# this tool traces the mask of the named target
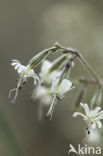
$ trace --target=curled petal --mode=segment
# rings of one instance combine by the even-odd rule
[[[17,60],[12,60],[12,61],[11,65],[14,66],[14,69],[17,70],[18,73],[21,73],[25,68],[25,66],[24,65],[20,65],[22,64]]]
[[[21,73],[25,68],[25,66],[21,65],[23,66],[21,66],[17,69],[18,73]]]
[[[84,119],[85,120],[88,118],[83,114],[79,112],[75,112],[73,115],[73,117],[82,116]]]
[[[11,65],[13,66],[17,65],[17,62],[12,62]]]
[[[11,89],[9,93],[9,99],[11,96],[12,92],[15,92],[14,98],[12,99],[11,103],[14,104],[16,99],[18,95],[18,88],[13,88],[15,89]]]
[[[86,104],[80,103],[80,104],[84,109],[87,116],[88,116],[90,110],[89,109],[88,105]]]
[[[22,77],[20,77],[19,82],[18,80],[17,87],[15,88],[10,90],[9,95],[9,99],[10,97],[12,92],[16,92],[15,93],[13,100],[10,102],[14,104],[16,99],[18,95],[18,92],[22,85]]]
[[[16,71],[19,67],[20,68],[21,65],[20,64],[16,64],[14,68]]]

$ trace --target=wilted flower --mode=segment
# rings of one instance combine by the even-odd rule
[[[38,80],[39,83],[39,78],[38,77],[35,73],[33,69],[32,70],[30,65],[25,66],[21,64],[18,60],[12,60],[12,61],[11,65],[14,66],[14,69],[17,70],[18,76],[19,74],[19,79],[17,85],[17,87],[11,90],[10,89],[9,98],[11,94],[14,90],[15,91],[15,95],[13,101],[12,99],[12,103],[14,103],[18,94],[18,89],[21,89],[22,85],[26,82],[28,78],[32,77],[34,80],[34,84],[36,84]]]
[[[50,92],[50,89],[40,85],[38,85],[34,90],[32,95],[32,99],[33,101],[38,100],[42,103],[46,105],[50,105],[50,104],[52,101],[52,96]]]
[[[93,109],[94,110],[89,109],[88,105],[86,104],[81,103],[81,105],[84,109],[85,110],[85,114],[84,114],[80,112],[76,112],[73,114],[73,118],[74,117],[80,116],[79,115],[83,117],[83,118],[87,123],[89,128],[91,128],[95,129],[97,124],[98,128],[101,128],[102,127],[102,123],[103,122],[99,121],[103,119],[103,110],[101,111],[100,112],[101,108],[102,107],[97,107]]]
[[[41,70],[40,75],[42,83],[43,82],[49,83],[50,84],[54,78],[59,77],[61,73],[60,71],[56,70],[55,70],[49,74],[48,73],[49,70],[53,64],[49,61],[48,60],[44,60],[41,66]]]

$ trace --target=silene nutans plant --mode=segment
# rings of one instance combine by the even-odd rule
[[[50,120],[52,119],[55,108],[55,107],[60,99],[61,102],[70,91],[76,88],[76,86],[80,86],[79,87],[77,94],[74,98],[75,100],[73,104],[73,117],[81,116],[81,117],[85,123],[85,127],[86,137],[83,139],[84,143],[91,141],[95,142],[97,139],[97,141],[101,139],[100,135],[101,135],[99,130],[102,128],[103,112],[102,108],[101,110],[102,99],[103,85],[103,81],[87,62],[78,50],[71,48],[67,48],[63,46],[56,42],[53,46],[53,47],[46,49],[39,53],[30,60],[27,64],[28,65],[23,65],[17,60],[12,60],[11,64],[17,72],[18,76],[17,83],[15,88],[10,90],[9,95],[9,97],[11,101],[11,103],[15,103],[20,90],[21,90],[23,86],[27,81],[29,78],[33,78],[33,81],[34,89],[32,93],[31,98],[33,101],[37,101],[41,105],[40,106],[38,111],[42,112],[43,107],[46,105],[48,106],[48,111],[46,114],[46,118]],[[72,71],[73,66],[75,69],[75,61],[76,59],[80,60],[80,61],[87,69],[90,73],[92,77],[91,79],[84,77],[84,76],[74,80],[70,80],[70,74]],[[90,104],[82,103],[82,102],[89,85],[97,85],[97,89],[94,94],[93,97],[89,103]],[[57,52],[58,53],[59,51],[60,56],[51,62],[47,59],[48,55],[52,55]],[[35,68],[40,65],[40,69],[40,73],[35,73]],[[82,108],[85,112],[80,112],[78,108]]]

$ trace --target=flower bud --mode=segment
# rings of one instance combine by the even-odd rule
[[[39,53],[30,60],[28,64],[32,67],[30,68],[32,68],[38,65],[47,57],[49,53],[54,52],[58,49],[55,45],[54,47],[52,47],[48,49],[46,49]]]
[[[63,55],[61,56],[55,60],[54,61],[52,64],[52,66],[51,66],[46,74],[47,75],[48,75],[53,72],[53,71],[58,69],[59,68],[60,68],[64,65],[65,61],[68,57],[68,55]]]
[[[46,56],[47,57],[50,52],[51,51],[45,50],[41,52],[32,58],[29,62],[29,64],[31,67],[32,68],[40,64],[43,60],[43,58],[44,60]]]

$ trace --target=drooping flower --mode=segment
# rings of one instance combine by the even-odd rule
[[[48,60],[44,60],[41,66],[41,70],[40,75],[42,83],[43,82],[45,82],[49,84],[51,83],[54,78],[55,80],[55,78],[60,76],[61,72],[57,70],[55,70],[49,74],[48,73],[49,69],[51,68],[53,64],[49,61]]]
[[[58,78],[58,77],[54,79],[52,83],[51,89],[51,93],[55,96],[61,99],[62,97],[63,99],[64,94],[68,92],[69,91],[75,87],[72,87],[72,82],[66,79],[63,79],[59,84],[60,78]]]
[[[30,65],[25,66],[21,64],[18,60],[12,60],[12,61],[11,65],[14,66],[14,69],[17,70],[18,76],[19,74],[19,79],[17,85],[17,87],[13,89],[10,90],[9,96],[9,98],[11,94],[14,90],[15,91],[15,95],[12,101],[12,103],[14,103],[18,94],[18,90],[21,89],[22,85],[26,82],[28,78],[32,77],[34,80],[34,84],[36,84],[38,80],[39,83],[39,78],[35,73],[33,69],[32,70]]]
[[[50,104],[52,101],[52,96],[49,88],[43,87],[45,86],[38,85],[34,90],[32,94],[32,97],[31,97],[33,101],[37,100],[41,101],[39,102],[45,105],[50,105]]]
[[[88,125],[89,128],[91,129],[91,128],[95,129],[97,124],[98,128],[101,128],[102,127],[102,123],[101,120],[103,120],[103,110],[101,110],[101,107],[97,107],[93,109],[94,110],[89,109],[88,105],[86,104],[81,103],[81,106],[84,108],[85,114],[84,114],[80,112],[76,112],[73,114],[73,118],[74,117],[80,116],[79,115],[83,117],[83,121],[84,119]]]
[[[44,60],[41,66],[41,70],[40,75],[42,83],[43,82],[47,82],[45,83],[51,84],[52,80],[56,78],[56,77],[60,77],[60,76],[62,72],[60,69],[62,69],[65,65],[65,61],[69,59],[70,55],[66,54],[64,54],[62,55],[56,59],[54,60],[52,61],[54,62],[47,61],[49,60]]]
[[[72,87],[72,84],[69,80],[65,79],[64,79],[60,81],[60,78],[58,77],[56,78],[52,81],[51,92],[53,96],[53,98],[52,103],[46,116],[50,118],[51,120],[53,113],[54,109],[57,102],[57,98],[60,99],[62,99],[63,98],[65,93],[66,93],[75,87]]]

